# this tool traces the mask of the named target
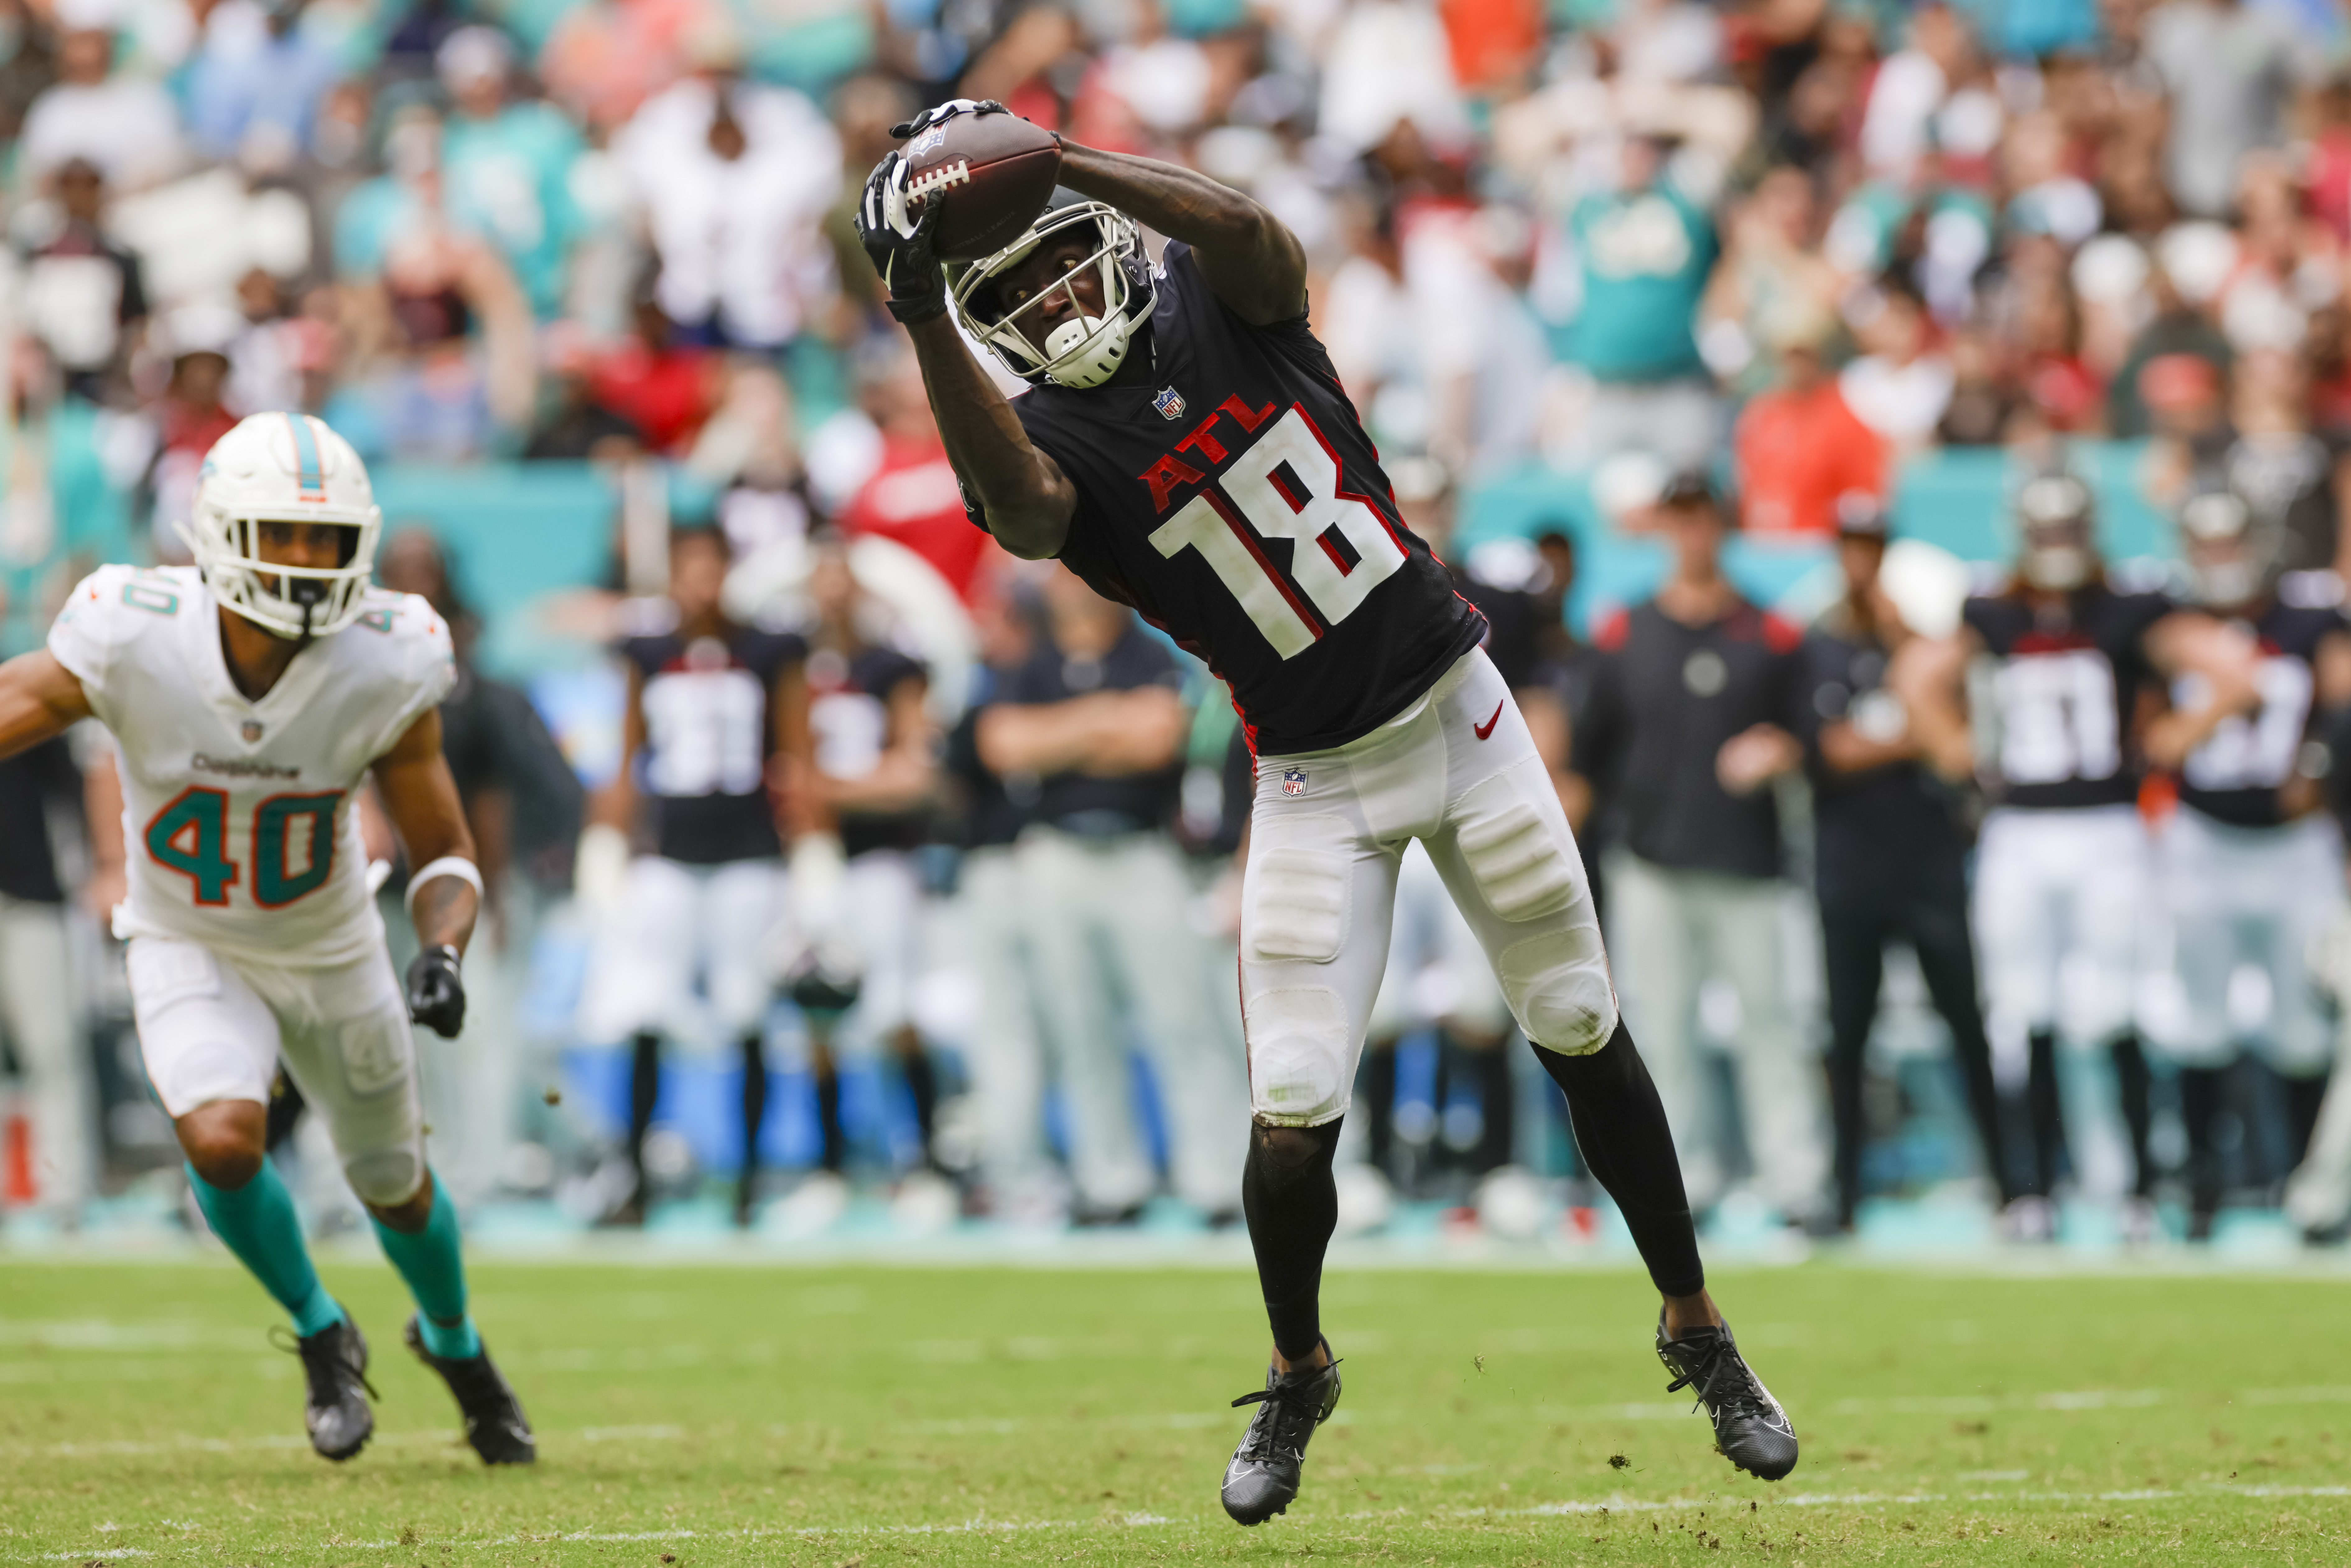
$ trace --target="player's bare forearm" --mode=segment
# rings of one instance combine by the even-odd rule
[[[80,682],[44,648],[0,664],[0,758],[20,752],[60,734],[92,713]]]
[[[1060,178],[1064,186],[1119,208],[1158,232],[1192,246],[1196,262],[1220,301],[1255,326],[1294,318],[1305,311],[1307,272],[1304,252],[1295,235],[1267,209],[1242,193],[1196,172],[1155,160],[1093,150],[1063,139]]]
[[[1076,504],[1076,490],[1053,459],[1034,447],[1007,399],[977,361],[948,315],[908,327],[941,436],[954,468],[983,507],[989,532],[1008,550],[1026,559],[1050,559],[1061,552]]]
[[[427,711],[372,768],[378,793],[406,854],[412,873],[446,857],[475,862],[477,852],[457,789],[443,755],[438,711]],[[412,886],[412,915],[421,946],[450,946],[462,953],[469,943],[479,909],[479,898],[471,883],[457,876],[441,875]]]

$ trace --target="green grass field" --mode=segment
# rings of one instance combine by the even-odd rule
[[[457,1442],[452,1406],[397,1344],[407,1305],[386,1268],[330,1262],[326,1274],[371,1337],[381,1403],[375,1443],[341,1468],[314,1458],[301,1438],[298,1364],[263,1341],[273,1312],[228,1263],[56,1263],[0,1261],[0,1561],[387,1564],[1272,1561],[1446,1563],[2351,1563],[2351,1280],[2316,1276],[1999,1276],[1827,1265],[1720,1274],[1713,1283],[1757,1366],[1789,1406],[1806,1447],[1799,1470],[1774,1488],[1733,1473],[1713,1452],[1705,1423],[1668,1399],[1647,1342],[1654,1299],[1635,1272],[1354,1271],[1327,1281],[1326,1326],[1346,1361],[1346,1398],[1310,1455],[1305,1493],[1286,1518],[1245,1532],[1222,1518],[1214,1490],[1245,1416],[1225,1404],[1258,1381],[1263,1328],[1244,1271],[567,1262],[479,1266],[477,1314],[537,1423],[542,1457],[535,1470],[486,1473]]]

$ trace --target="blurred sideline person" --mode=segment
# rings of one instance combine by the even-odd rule
[[[956,911],[958,936],[979,992],[967,1068],[978,1133],[979,1207],[990,1217],[1016,1224],[1055,1225],[1067,1216],[1067,1191],[1049,1155],[1043,1113],[1049,1071],[1036,1007],[1036,983],[1025,924],[1015,915],[1026,904],[1015,846],[1034,815],[1040,791],[1034,777],[1021,779],[1019,800],[980,758],[977,726],[1038,645],[1029,604],[993,594],[974,607],[983,658],[975,672],[970,704],[946,740],[942,769],[954,790],[962,833]]]
[[[912,852],[926,839],[939,783],[936,736],[927,707],[928,676],[922,664],[882,640],[880,607],[861,590],[843,543],[831,537],[815,542],[806,585],[809,605],[807,741],[789,757],[789,809],[796,814],[794,918],[809,928],[831,928],[855,956],[854,1000],[840,1012],[819,1008],[811,1014],[810,1064],[816,1085],[821,1145],[819,1168],[788,1198],[789,1221],[804,1228],[830,1223],[846,1205],[847,1141],[841,1116],[840,1056],[894,1060],[913,1103],[921,1150],[899,1196],[929,1200],[940,1177],[932,1164],[937,1092],[934,1065],[914,1022],[912,992],[918,971],[922,886]],[[811,867],[811,833],[819,843],[837,843],[841,863],[829,895]]]
[[[1886,514],[1874,500],[1854,494],[1840,504],[1838,553],[1847,591],[1809,631],[1800,655],[1798,706],[1808,749],[1816,824],[1814,854],[1831,1036],[1829,1074],[1835,1139],[1838,1228],[1851,1231],[1862,1192],[1865,1059],[1881,994],[1886,943],[1906,941],[1915,953],[1932,1003],[1948,1027],[1985,1167],[2004,1208],[2019,1195],[2001,1139],[2000,1102],[1984,1025],[1969,915],[1966,842],[1958,792],[1925,770],[1921,758],[1938,747],[1965,772],[1971,742],[1964,729],[1933,729],[1933,712],[1914,716],[1903,695],[1910,668],[1924,649],[1879,581],[1888,539]]]
[[[729,552],[716,529],[682,529],[671,536],[667,595],[626,602],[619,647],[628,682],[620,769],[593,801],[580,852],[580,896],[601,922],[601,938],[580,1003],[580,1030],[590,1041],[632,1040],[633,1053],[627,1150],[634,1184],[606,1222],[642,1226],[649,1197],[643,1152],[660,1090],[660,1045],[722,1037],[737,1042],[743,1071],[740,1107],[743,1150],[736,1198],[737,1223],[747,1223],[758,1193],[758,1135],[766,1113],[765,1019],[772,994],[759,944],[780,913],[783,850],[767,784],[770,757],[792,749],[806,721],[805,644],[798,635],[735,624],[720,607]],[[698,979],[708,1016],[698,1019],[694,999]],[[632,838],[647,850],[629,858]]]
[[[2083,1166],[2087,1145],[2066,1135],[2089,1123],[2095,1103],[2062,1103],[2056,1051],[2109,1052],[2134,1170],[2126,1193],[2126,1231],[2141,1239],[2152,1233],[2149,1077],[2137,1029],[2137,997],[2149,887],[2147,832],[2137,806],[2143,767],[2137,727],[2158,675],[2184,674],[2192,660],[2234,683],[2247,679],[2242,668],[2228,667],[2204,618],[2183,613],[2161,592],[2120,592],[2108,584],[2094,538],[2094,497],[2078,476],[2045,470],[2024,482],[2014,502],[2022,549],[2014,580],[2000,592],[1968,599],[1960,631],[1920,659],[1909,703],[1917,722],[1934,734],[1974,736],[1973,758],[1938,747],[1929,760],[1956,781],[1972,761],[1992,800],[1980,835],[1971,915],[1988,996],[1988,1031],[1998,1060],[2022,1066],[2032,1132],[2030,1169],[2002,1220],[2012,1239],[2052,1239],[2057,1217],[2050,1198],[2069,1152],[2076,1179],[2095,1193],[2101,1180]]]
[[[470,1024],[426,1077],[429,1115],[443,1147],[454,1150],[451,1186],[462,1201],[517,1177],[524,1187],[542,1186],[554,1169],[509,1168],[518,1134],[528,1134],[538,1149],[577,1141],[569,1119],[521,1085],[557,1081],[556,1041],[526,1040],[520,1030],[520,1005],[544,901],[569,891],[585,800],[580,783],[526,692],[482,674],[473,664],[481,624],[456,594],[447,557],[431,531],[413,526],[393,533],[385,541],[376,576],[383,587],[422,598],[440,614],[452,634],[457,680],[440,707],[444,752],[477,849],[486,890],[477,936]],[[405,874],[388,883],[379,901],[405,894]]]
[[[1623,846],[1611,863],[1612,933],[1622,1005],[1644,1041],[1674,1128],[1692,1202],[1701,1207],[1722,1197],[1729,1179],[1709,1127],[1696,1030],[1699,987],[1711,975],[1726,976],[1739,997],[1737,1039],[1725,1042],[1736,1071],[1739,1105],[1761,1195],[1792,1222],[1815,1218],[1827,1170],[1819,1112],[1819,1065],[1802,1036],[1789,995],[1788,904],[1777,804],[1769,781],[1801,764],[1802,748],[1792,732],[1798,631],[1744,600],[1720,572],[1720,552],[1730,524],[1725,505],[1704,475],[1684,474],[1668,486],[1656,507],[1674,566],[1654,599],[1604,622],[1594,641],[1606,654],[1573,748],[1577,774],[1617,780],[1623,803]]]
[[[279,1060],[329,1127],[346,1175],[417,1305],[403,1339],[457,1399],[469,1441],[486,1463],[530,1463],[536,1446],[519,1404],[490,1359],[470,1315],[455,1207],[426,1164],[412,1022],[454,1038],[466,1009],[461,965],[479,906],[481,877],[440,744],[437,707],[455,677],[447,628],[423,601],[370,588],[380,517],[360,459],[323,421],[271,413],[245,419],[207,452],[185,538],[198,565],[154,571],[110,565],[82,580],[52,626],[48,647],[0,665],[0,757],[19,751],[94,716],[113,734],[129,840],[128,895],[117,910],[146,1074],[175,1126],[193,1194],[211,1228],[293,1319],[306,1378],[305,1423],[314,1450],[334,1461],[355,1455],[373,1433],[365,1336],[316,1276],[289,1193],[265,1153],[266,1103]],[[417,871],[407,901],[423,951],[397,979],[372,900],[352,796],[370,777]]]
[[[1081,1221],[1131,1221],[1157,1186],[1134,1114],[1127,1040],[1140,1036],[1166,1115],[1173,1189],[1218,1220],[1238,1216],[1245,1091],[1238,1046],[1212,1002],[1210,953],[1192,922],[1193,886],[1167,825],[1175,811],[1188,720],[1175,658],[1119,604],[1103,599],[1069,570],[1056,570],[1044,581],[1045,637],[977,720],[978,756],[995,774],[1036,792],[1035,821],[1021,833],[1018,852],[1021,904],[1010,915],[1025,934],[1053,1063],[1069,1105],[1070,1163]]]
[[[29,1159],[35,1208],[66,1229],[75,1228],[95,1187],[98,1129],[93,1073],[78,1000],[80,977],[69,957],[68,902],[47,831],[55,807],[68,801],[78,818],[84,782],[67,739],[61,736],[0,759],[0,1032],[17,1061],[30,1138]]]
[[[2335,737],[2351,705],[2351,632],[2339,608],[2285,604],[2277,594],[2274,532],[2261,528],[2240,496],[2210,488],[2187,498],[2179,516],[2192,598],[2241,643],[2252,663],[2251,682],[2219,686],[2199,671],[2172,680],[2170,710],[2149,723],[2146,744],[2150,764],[2179,772],[2179,804],[2158,833],[2157,860],[2171,930],[2179,1008],[2172,1027],[2149,1030],[2157,1049],[2178,1064],[2180,1111],[2188,1139],[2191,1239],[2209,1237],[2220,1196],[2220,1155],[2213,1136],[2228,1068],[2242,1044],[2253,1044],[2281,1076],[2287,1096],[2288,1168],[2302,1164],[2316,1124],[2334,1052],[2333,1030],[2311,976],[2311,952],[2344,909],[2343,846],[2339,828],[2323,808]],[[2231,988],[2238,969],[2250,963],[2268,979],[2267,1015],[2246,1040],[2231,1015]]]
[[[1320,1277],[1337,1217],[1333,1163],[1384,961],[1397,868],[1406,842],[1422,841],[1481,940],[1541,1064],[1566,1093],[1584,1155],[1625,1216],[1662,1299],[1655,1347],[1679,1387],[1695,1387],[1730,1462],[1773,1479],[1793,1469],[1799,1447],[1784,1411],[1753,1375],[1708,1293],[1667,1116],[1618,1010],[1571,831],[1507,686],[1479,646],[1486,626],[1396,513],[1374,445],[1307,319],[1307,262],[1297,236],[1265,207],[1215,180],[1172,163],[1090,149],[1061,138],[1060,178],[1069,193],[999,254],[948,271],[934,245],[941,206],[910,198],[911,165],[894,150],[874,167],[855,215],[859,236],[911,339],[973,522],[1023,559],[1058,559],[1102,595],[1128,604],[1202,657],[1230,687],[1259,765],[1242,904],[1240,975],[1252,1113],[1241,1193],[1273,1345],[1262,1386],[1235,1403],[1259,1406],[1223,1474],[1220,1503],[1238,1524],[1261,1524],[1297,1498],[1306,1446],[1337,1405],[1342,1385],[1320,1317]],[[962,117],[1006,113],[1000,103],[952,100],[893,131],[916,138]],[[1030,391],[1008,401],[977,359],[966,330]],[[1144,225],[1171,237],[1155,266],[1143,247]]]

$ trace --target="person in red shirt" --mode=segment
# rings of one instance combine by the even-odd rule
[[[1879,500],[1886,495],[1888,464],[1886,440],[1862,423],[1846,402],[1836,378],[1823,366],[1818,337],[1809,335],[1781,346],[1782,375],[1778,384],[1751,400],[1737,423],[1735,444],[1742,499],[1742,528],[1758,536],[1801,534],[1829,538],[1836,533],[1838,498],[1855,491]]]
[[[940,437],[917,364],[910,354],[899,356],[870,383],[865,407],[883,435],[881,462],[837,515],[836,523],[846,534],[879,536],[907,548],[933,566],[968,606],[983,595],[1006,554],[989,535],[970,526],[957,478]]]
[[[655,452],[683,454],[716,404],[723,380],[720,358],[707,350],[678,344],[668,319],[648,297],[636,302],[633,335],[594,364],[588,385],[594,404],[623,418],[643,433],[649,446]]]

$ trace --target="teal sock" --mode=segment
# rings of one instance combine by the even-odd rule
[[[298,1333],[307,1338],[340,1321],[344,1313],[321,1285],[309,1259],[292,1197],[272,1162],[265,1157],[256,1176],[239,1188],[214,1187],[188,1166],[187,1174],[201,1209],[213,1230],[291,1317]]]
[[[481,1354],[481,1339],[467,1312],[467,1296],[460,1245],[460,1227],[455,1206],[435,1178],[433,1206],[424,1229],[412,1234],[394,1230],[377,1218],[372,1223],[384,1252],[403,1279],[418,1306],[420,1335],[427,1351],[443,1358],[467,1359]]]

